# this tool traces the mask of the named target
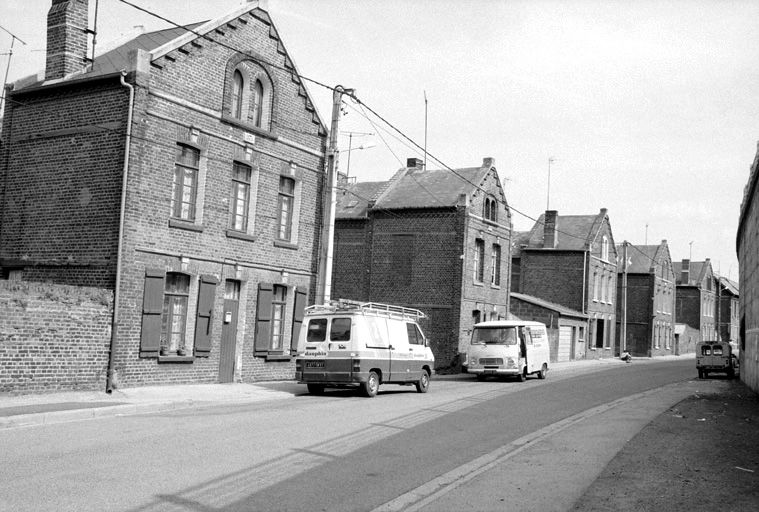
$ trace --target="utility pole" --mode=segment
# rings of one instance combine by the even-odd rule
[[[627,351],[626,342],[627,314],[627,273],[628,251],[628,241],[623,241],[623,262],[622,285],[622,320],[621,331],[622,345],[621,352],[623,353]]]
[[[325,304],[330,301],[332,272],[332,265],[334,245],[334,230],[336,203],[336,188],[339,152],[338,147],[338,127],[343,94],[353,95],[354,89],[346,89],[339,85],[333,90],[333,105],[329,145],[327,151],[327,161],[326,180],[323,198],[323,216],[318,278],[315,304]]]
[[[25,42],[3,27],[1,25],[0,28],[2,30],[11,36],[11,45],[9,50],[7,54],[8,55],[8,59],[2,84],[2,93],[0,99],[0,116],[3,112],[3,109],[5,93],[5,87],[13,53],[13,48],[16,40],[26,46]]]

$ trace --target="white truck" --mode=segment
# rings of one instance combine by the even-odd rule
[[[541,379],[546,378],[550,356],[549,344],[545,325],[540,322],[508,320],[482,322],[474,325],[470,344],[467,351],[466,364],[468,373],[474,374],[481,380],[489,376],[512,376],[524,381],[528,375],[534,374]]]
[[[420,310],[370,302],[364,303],[340,299],[327,305],[314,305],[306,308],[298,346],[298,356],[296,360],[296,381],[307,384],[310,394],[321,394],[326,387],[358,387],[366,397],[375,397],[381,384],[415,385],[418,392],[423,393],[427,392],[434,366],[434,357],[426,339],[417,322],[425,316]]]

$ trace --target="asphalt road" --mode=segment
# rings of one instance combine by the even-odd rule
[[[318,511],[401,510],[404,502],[397,501],[447,474],[452,474],[536,432],[544,431],[574,416],[626,397],[695,378],[693,360],[678,360],[603,366],[549,373],[548,379],[519,382],[460,380],[435,380],[428,394],[417,394],[413,387],[383,386],[375,399],[365,399],[343,391],[328,392],[325,396],[298,395],[291,399],[256,404],[189,409],[167,413],[121,417],[0,432],[0,477],[3,483],[0,510],[118,510],[141,511],[176,510],[192,511],[245,510],[249,511],[302,510]],[[531,491],[528,481],[521,493],[538,492],[539,481]],[[449,493],[447,500],[467,491],[460,488]],[[585,432],[593,444],[593,430]]]

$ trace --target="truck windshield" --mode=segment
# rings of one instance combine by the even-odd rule
[[[474,330],[471,343],[474,344],[492,344],[513,345],[517,345],[517,333],[515,327],[476,327]]]

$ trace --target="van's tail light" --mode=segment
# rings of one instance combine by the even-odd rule
[[[360,364],[360,359],[353,359],[352,362],[352,372],[356,373],[360,372],[361,365]]]
[[[303,363],[301,359],[296,359],[296,372],[301,372],[303,368]]]

